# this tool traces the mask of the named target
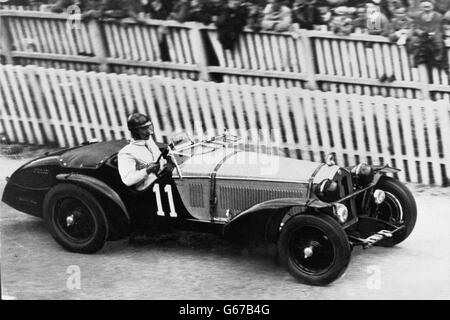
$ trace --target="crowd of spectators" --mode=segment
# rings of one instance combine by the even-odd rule
[[[448,70],[444,41],[446,32],[450,37],[450,0],[58,0],[48,1],[47,10],[54,12],[63,12],[72,5],[77,5],[81,10],[83,19],[101,18],[120,19],[132,19],[141,23],[147,18],[187,22],[191,21],[214,25],[218,28],[219,40],[225,49],[233,49],[240,33],[246,28],[255,31],[289,32],[296,33],[301,29],[329,30],[339,35],[345,36],[355,32],[360,32],[387,37],[398,45],[405,46],[414,58],[414,65],[425,63]],[[0,0],[0,4],[5,3],[17,3],[24,5],[34,0]]]

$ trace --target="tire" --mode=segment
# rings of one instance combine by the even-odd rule
[[[286,267],[291,275],[293,276],[300,282],[311,285],[326,285],[338,279],[345,271],[349,263],[351,255],[351,248],[346,234],[339,223],[329,216],[324,214],[307,214],[296,216],[287,222],[281,233],[277,244],[280,263]],[[306,256],[308,248],[312,250],[312,255],[307,257]],[[315,249],[317,255],[314,256]]]
[[[391,247],[404,241],[412,232],[416,223],[417,217],[417,208],[415,200],[410,190],[402,183],[390,177],[383,176],[374,188],[382,190],[386,193],[386,199],[380,206],[380,212],[374,212],[375,208],[371,206],[371,211],[369,215],[394,224],[401,224],[403,220],[405,228],[395,233],[392,238],[383,240],[376,244],[377,246]],[[399,207],[399,210],[394,208]]]
[[[68,251],[87,254],[91,254],[97,252],[105,245],[108,234],[108,224],[103,210],[101,206],[94,196],[84,189],[71,184],[59,184],[52,188],[47,194],[44,200],[43,211],[44,222],[47,228],[55,240],[64,248]]]

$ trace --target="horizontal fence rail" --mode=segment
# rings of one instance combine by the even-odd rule
[[[222,132],[227,129],[232,133],[241,133],[256,129],[279,130],[280,154],[291,157],[320,161],[331,151],[335,154],[339,165],[350,165],[361,161],[389,164],[402,170],[398,175],[401,180],[430,184],[448,185],[448,174],[450,166],[450,108],[448,102],[363,96],[307,90],[243,85],[144,76],[49,69],[33,66],[23,66],[2,65],[0,69],[0,134],[4,134],[10,142],[45,144],[51,143],[60,146],[72,146],[93,138],[104,140],[127,137],[126,117],[130,112],[137,111],[149,114],[153,120],[157,139],[165,141],[173,133],[182,130],[196,132],[195,125],[205,132]]]
[[[196,23],[183,23],[147,19],[145,23],[126,22],[122,23],[110,20],[77,20],[77,15],[56,14],[44,12],[10,11],[0,10],[0,53],[3,57],[4,63],[24,65],[33,64],[38,66],[90,71],[99,71],[145,75],[151,76],[158,75],[175,78],[266,86],[306,88],[353,94],[378,95],[401,98],[440,99],[450,100],[450,89],[448,76],[445,72],[435,69],[430,72],[423,66],[413,67],[405,47],[394,44],[384,37],[356,33],[348,36],[338,36],[326,31],[300,30],[292,33],[255,32],[243,31],[234,50],[224,50],[219,41],[216,28]],[[383,75],[396,77],[393,82],[380,82]]]
[[[39,4],[39,3],[31,5],[14,5],[4,4],[0,3],[0,10],[19,11],[40,11],[43,4]]]

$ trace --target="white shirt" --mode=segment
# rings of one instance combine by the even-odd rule
[[[118,165],[119,173],[124,184],[128,186],[132,186],[137,184],[144,180],[148,175],[146,171],[146,166],[151,163],[156,161],[161,153],[155,142],[151,138],[148,140],[131,140],[129,144],[121,149],[118,154]]]

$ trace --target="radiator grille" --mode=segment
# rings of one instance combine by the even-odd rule
[[[203,188],[202,184],[190,184],[189,188],[190,192],[190,206],[193,207],[204,207]]]
[[[303,196],[301,190],[266,189],[261,189],[249,187],[235,186],[221,186],[218,191],[218,204],[220,209],[243,210],[255,204],[272,199],[283,198],[298,198]]]

